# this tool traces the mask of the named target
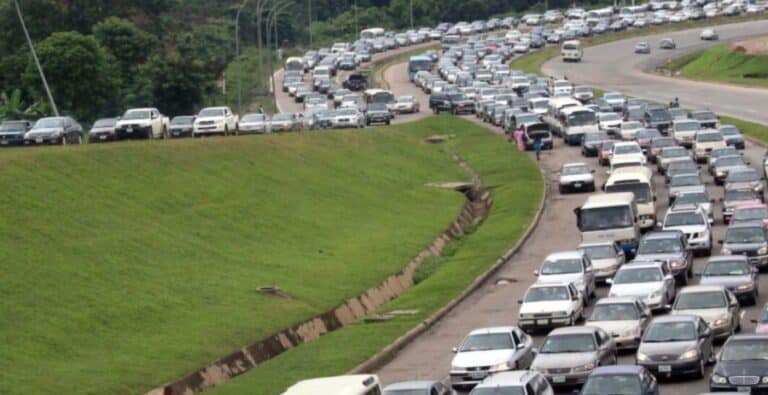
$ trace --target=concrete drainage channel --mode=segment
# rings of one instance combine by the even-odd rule
[[[462,237],[469,228],[479,226],[489,213],[493,202],[490,192],[481,186],[481,180],[476,171],[454,154],[461,167],[471,175],[473,183],[455,183],[451,188],[465,195],[467,199],[456,219],[434,241],[411,260],[404,269],[388,278],[380,284],[349,300],[331,310],[285,329],[212,362],[206,366],[175,381],[147,392],[146,395],[188,395],[198,393],[215,386],[223,384],[232,378],[246,372],[294,347],[315,340],[328,333],[340,329],[374,313],[382,305],[396,298],[412,286],[415,272],[426,258],[440,255],[448,242]]]

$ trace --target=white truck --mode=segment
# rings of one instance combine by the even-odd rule
[[[193,137],[200,137],[206,135],[222,135],[226,136],[232,134],[238,135],[239,129],[239,117],[228,107],[209,107],[201,110],[196,117],[193,127]]]
[[[117,122],[115,126],[116,135],[118,139],[143,138],[147,139],[162,138],[169,138],[170,123],[170,119],[162,114],[157,108],[137,108],[127,110]]]

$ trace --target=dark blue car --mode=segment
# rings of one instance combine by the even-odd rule
[[[657,381],[653,375],[646,369],[640,366],[634,365],[613,365],[611,366],[602,366],[593,370],[579,393],[581,395],[600,395],[611,394],[634,395],[658,395],[659,393]]]

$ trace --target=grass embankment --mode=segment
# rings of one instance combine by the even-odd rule
[[[459,118],[440,116],[411,124],[400,125],[414,135],[422,137],[435,133],[449,133],[457,135],[444,146],[437,145],[432,148],[436,153],[448,150],[457,152],[482,176],[484,185],[492,191],[494,204],[487,220],[474,232],[456,243],[452,255],[444,257],[432,275],[380,310],[415,309],[419,312],[412,316],[400,316],[390,321],[373,324],[358,323],[291,350],[222,386],[210,391],[215,395],[240,395],[246,393],[254,395],[272,395],[281,393],[286,387],[298,380],[344,373],[376,353],[407,331],[414,327],[454,298],[478,276],[492,266],[497,258],[517,242],[531,224],[542,196],[542,179],[536,164],[526,155],[505,142],[502,137],[489,133],[485,128]]]
[[[672,75],[693,79],[741,85],[752,87],[759,86],[768,88],[768,54],[749,54],[733,49],[727,43],[715,47],[675,59],[668,63],[665,67]]]
[[[376,62],[371,70],[370,70],[368,78],[373,87],[381,89],[390,89],[389,84],[384,77],[384,72],[390,67],[396,64],[407,62],[411,56],[414,56],[422,54],[430,50],[436,50],[441,48],[441,44],[434,44],[434,45],[412,50],[401,54],[384,62]]]
[[[626,30],[621,32],[599,35],[581,39],[582,45],[586,47],[603,44],[614,41],[631,38],[703,27],[757,20],[766,19],[766,15],[747,15],[732,17],[722,17],[710,18],[697,21],[690,21],[651,26],[644,28]],[[559,55],[560,49],[559,45],[554,45],[532,53],[513,59],[510,63],[511,69],[521,70],[527,73],[534,73],[539,74],[542,65],[550,59]]]
[[[511,169],[490,169],[523,177],[530,167],[511,168],[510,152],[470,150],[476,144],[508,147],[500,140],[488,138],[478,130],[465,131],[454,121],[439,119],[382,129],[194,140],[181,140],[6,151],[0,158],[0,183],[6,189],[0,198],[1,325],[0,394],[135,394],[176,378],[287,326],[320,313],[377,284],[398,270],[448,226],[458,213],[465,199],[459,193],[425,186],[427,182],[466,180],[470,178],[442,148],[423,142],[426,133],[458,133],[458,146],[471,159],[502,162]],[[524,179],[519,184],[521,210],[511,216],[529,217],[527,185]],[[259,286],[278,286],[292,298],[278,299],[258,293]],[[486,265],[488,260],[466,263],[469,276]],[[512,223],[495,237],[507,237],[514,228]],[[285,371],[283,383],[298,376]],[[360,360],[351,358],[344,367]]]

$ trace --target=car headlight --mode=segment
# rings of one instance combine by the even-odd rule
[[[489,371],[496,372],[503,371],[512,370],[513,368],[509,362],[505,362],[491,367]]]
[[[768,246],[764,247],[762,247],[756,252],[760,255],[763,255],[768,254]]]
[[[716,174],[717,177],[724,177],[725,175],[725,173],[721,171],[717,171]]]
[[[687,360],[694,359],[698,358],[699,354],[697,350],[693,349],[689,350],[682,354],[679,358],[681,360]]]
[[[716,384],[724,384],[727,382],[727,378],[723,376],[721,376],[717,374],[713,374],[711,378],[711,381]],[[762,379],[765,380],[765,378]]]
[[[768,376],[764,376],[763,378],[762,376],[761,382],[764,384],[768,384]]]
[[[467,370],[463,367],[462,367],[451,365],[451,371],[464,371]]]
[[[671,262],[670,260],[670,266],[673,268],[677,268],[681,266],[682,266],[681,262],[680,262],[676,260],[672,260]]]
[[[714,321],[712,324],[713,327],[722,327],[728,325],[728,320],[726,319],[721,318]]]
[[[644,362],[649,360],[648,356],[640,352],[637,352],[636,358],[637,362]]]
[[[732,253],[733,252],[729,249],[724,247],[721,250],[721,254],[724,255],[731,255]]]
[[[584,365],[575,367],[571,370],[574,372],[587,372],[591,371],[596,368],[596,364],[594,363],[589,363]]]
[[[754,285],[752,283],[748,283],[744,284],[738,285],[736,289],[739,291],[747,291],[752,289]]]
[[[569,315],[567,311],[557,311],[559,312],[554,312],[552,315],[555,317],[567,317]]]
[[[627,329],[623,331],[622,336],[627,337],[638,335],[640,334],[640,327],[638,326],[636,327],[632,327]]]

